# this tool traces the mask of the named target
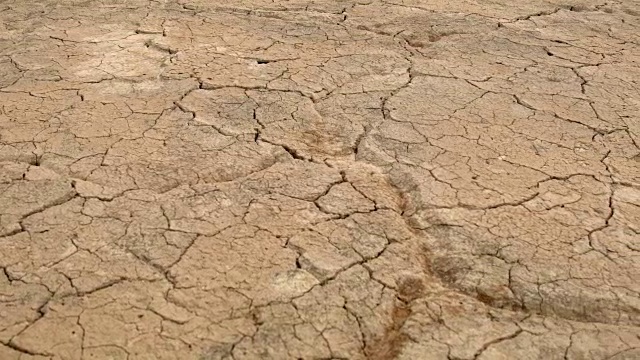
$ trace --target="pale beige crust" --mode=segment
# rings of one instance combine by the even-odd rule
[[[636,0],[450,0],[224,0],[5,0],[0,3],[0,359],[418,359],[478,360],[507,359],[639,359],[640,353],[640,3]]]

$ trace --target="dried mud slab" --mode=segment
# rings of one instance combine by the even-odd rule
[[[640,357],[640,7],[639,1],[476,1],[244,0],[240,1],[170,0],[38,1],[0,0],[0,359],[379,359],[635,359]]]

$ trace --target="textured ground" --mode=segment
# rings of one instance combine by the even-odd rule
[[[102,0],[0,1],[0,359],[465,359],[640,359],[640,2],[606,0],[279,0]]]

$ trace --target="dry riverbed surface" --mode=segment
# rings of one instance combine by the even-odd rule
[[[0,0],[0,359],[371,359],[375,360],[606,359],[640,359],[640,3],[636,0],[385,0],[102,0]]]

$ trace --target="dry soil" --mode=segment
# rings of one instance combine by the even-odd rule
[[[640,359],[640,3],[636,0],[233,0],[0,0],[0,359],[368,359],[381,360]]]

